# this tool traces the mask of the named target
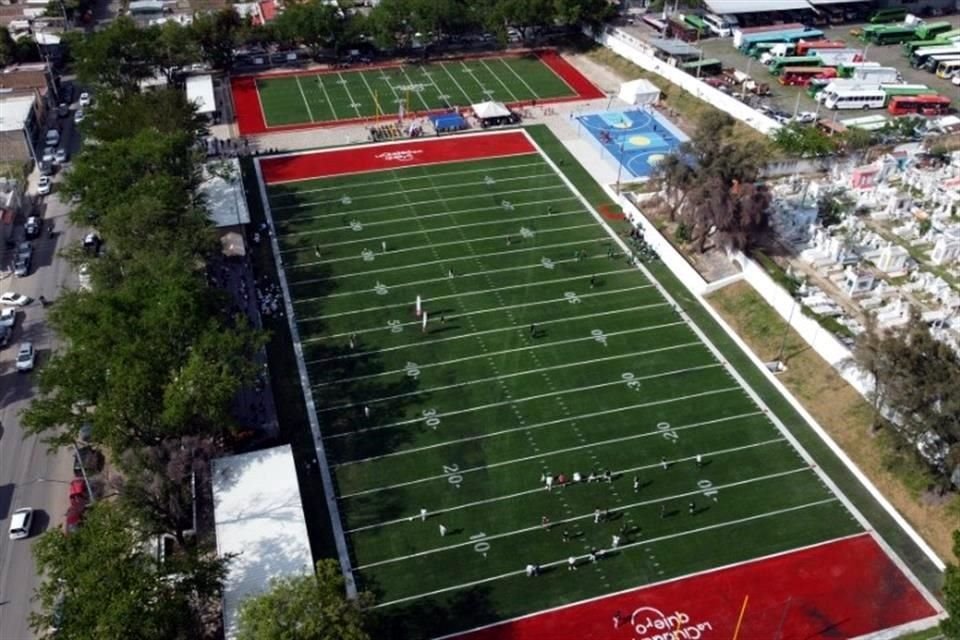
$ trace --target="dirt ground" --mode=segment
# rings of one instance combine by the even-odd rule
[[[800,336],[791,330],[787,336],[784,351],[787,370],[779,376],[780,380],[816,419],[878,489],[917,530],[941,558],[956,561],[952,553],[952,533],[960,519],[960,496],[955,495],[948,501],[928,500],[925,493],[927,481],[924,471],[909,452],[897,452],[891,437],[883,433],[871,434],[872,408],[828,363],[817,355]],[[710,295],[709,302],[763,361],[775,359],[783,342],[785,323],[748,283],[739,282]]]

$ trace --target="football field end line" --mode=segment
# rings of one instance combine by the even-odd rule
[[[467,277],[486,276],[492,274],[505,273],[538,268],[545,269],[541,262],[523,265],[479,271],[464,272],[453,276],[462,280]],[[584,240],[578,240],[569,242],[544,245],[532,248],[506,251],[484,255],[488,257],[500,256],[509,253],[529,253],[537,249],[544,250],[575,246],[583,246]],[[449,275],[410,282],[388,285],[384,283],[377,283],[387,287],[387,292],[391,289],[405,289],[411,287],[446,282],[452,277]],[[359,295],[368,295],[377,288],[366,289],[328,294],[318,297],[323,299],[342,298]],[[292,282],[294,286],[301,284],[309,284],[319,281],[339,279],[347,275],[316,280],[311,279]],[[453,263],[467,258],[461,256],[432,262],[426,264]],[[574,258],[551,261],[555,265],[578,261]],[[603,255],[586,258],[590,260],[604,260]],[[368,275],[375,272],[365,272],[357,275]],[[502,291],[504,287],[497,287],[495,291]],[[376,273],[393,270],[376,270]],[[586,276],[581,275],[580,279],[585,280]],[[451,244],[464,244],[463,241]],[[526,282],[525,287],[531,286]]]
[[[427,213],[406,217],[392,217],[386,220],[361,222],[362,228],[366,228],[427,219],[456,214],[467,214],[485,212],[495,212],[504,210],[501,203],[488,206],[459,209],[434,213]],[[514,212],[527,207],[539,207],[553,203],[561,203],[570,201],[579,202],[575,197],[567,195],[557,198],[542,199],[526,202],[513,204]],[[293,238],[303,236],[340,231],[351,227],[347,224],[334,227],[328,227],[306,231],[280,232],[280,236]],[[573,211],[557,212],[556,216],[585,213],[581,207]],[[407,209],[408,204],[385,206],[380,212],[392,209]],[[544,215],[529,215],[525,219],[530,220],[548,217]],[[301,216],[295,220],[310,220],[312,216]],[[297,249],[286,249],[281,253],[286,253]],[[351,242],[370,241],[369,238]],[[391,236],[377,236],[374,240]],[[344,213],[340,216],[345,219],[348,215]],[[337,246],[335,245],[320,245],[322,246]]]
[[[542,491],[544,487],[537,488],[497,497],[489,498],[431,511],[427,514],[433,516],[509,499]],[[614,409],[554,420],[525,427],[509,429],[471,438],[476,439],[536,428],[544,427],[570,420],[575,420],[581,418],[608,414],[639,407],[644,405],[635,405],[630,407]],[[676,429],[686,429],[712,425],[763,415],[761,411],[743,414],[682,425]],[[348,533],[357,532],[407,522],[410,517],[404,517],[349,529]],[[645,468],[651,468],[651,464],[643,466],[616,471],[616,475],[620,475],[639,471]],[[456,441],[423,447],[425,449],[441,446],[455,442]],[[654,468],[663,465],[660,463],[652,466]]]
[[[375,193],[366,194],[365,192],[375,186],[380,186],[379,180],[368,183],[361,183],[325,188],[331,190],[336,189],[341,192],[361,190],[359,194],[349,196],[353,202],[369,199],[381,198],[394,192],[390,192],[377,188]],[[299,203],[287,205],[281,205],[275,208],[281,211],[289,209],[301,208],[308,204],[333,204],[342,203],[342,196],[328,200],[320,200],[309,203]],[[535,178],[554,178],[548,173],[538,173],[529,175],[495,179],[493,184],[516,181],[529,180]],[[487,185],[487,182],[477,182],[473,181],[444,184],[441,188],[457,189],[468,186]],[[300,190],[295,193],[284,194],[279,197],[299,197],[304,194],[317,192],[321,189]],[[414,193],[426,191],[436,191],[435,187],[422,187],[424,188],[400,189],[407,193]],[[415,179],[424,180],[423,175],[415,178],[400,178],[397,182],[409,181]],[[522,165],[525,166],[545,166],[542,162]],[[461,175],[457,172],[442,173],[441,176],[454,175]],[[557,180],[555,187],[564,187],[561,181]],[[479,173],[475,170],[461,173]]]
[[[582,342],[595,342],[597,337],[590,335],[586,336],[524,346],[490,352],[477,353],[473,355],[425,364],[417,364],[418,369],[422,370],[434,367],[439,367],[481,358],[488,358],[518,352],[530,351],[547,348],[553,348],[560,345]],[[406,372],[406,369],[402,368],[377,373],[338,379],[314,384],[314,388],[376,378],[387,375],[392,375]],[[655,325],[651,325],[604,334],[607,338],[612,337],[646,332],[676,326],[683,326],[684,322],[679,321]],[[512,327],[516,330],[522,331],[521,327]]]
[[[413,307],[414,301],[412,297],[409,302],[404,302],[387,305],[383,305],[298,319],[301,322],[314,321],[362,313],[370,313],[399,308],[409,309]],[[482,295],[514,289],[525,289],[530,287],[529,282],[515,285],[506,285],[494,288],[474,290],[458,293],[429,297],[423,302],[434,302],[471,296]],[[632,287],[626,287],[609,291],[581,294],[577,294],[580,299],[604,295],[613,295],[624,292],[650,288],[653,284],[645,284]],[[576,280],[583,281],[585,277],[581,275],[542,281],[540,286],[565,283]],[[567,298],[557,298],[551,300],[500,307],[500,309],[515,308],[522,306],[533,306],[541,304],[559,302],[569,302]],[[326,296],[313,296],[292,301],[294,305],[324,299]],[[613,275],[632,272],[631,268],[600,272],[595,275]]]
[[[642,590],[651,589],[676,582],[707,575],[711,573],[724,571],[751,564],[763,562],[791,554],[805,551],[861,537],[868,534],[861,532],[856,533],[770,554],[717,567],[703,570],[639,586],[630,587],[621,590],[568,603],[465,630],[433,638],[433,640],[453,640],[466,634],[476,632],[490,628],[513,623],[530,618],[596,602]]]
[[[523,431],[533,430],[567,422],[573,422],[648,406],[645,402],[634,405],[629,405],[589,413],[572,415],[543,422],[486,433],[398,451],[360,459],[343,461],[331,465],[332,469],[356,464],[372,462],[387,458],[411,454],[434,449],[498,436]],[[680,430],[688,428],[710,425],[764,414],[758,411],[741,414],[692,423],[685,425],[674,426],[671,430]]]
[[[458,475],[487,470],[567,453],[645,438],[663,434],[656,430],[603,440],[594,441],[584,444],[536,453],[537,454],[457,470]],[[408,481],[339,495],[341,500],[362,495],[366,495],[441,479],[449,478],[449,474],[443,473]],[[654,469],[662,466],[662,461],[618,472],[620,473],[638,470]],[[674,464],[687,460],[695,460],[696,455],[674,460],[667,460],[668,464]],[[685,426],[683,430],[698,428],[703,425],[696,424]],[[766,441],[761,444],[767,444],[777,441],[783,441],[783,437]],[[716,455],[722,451],[704,452],[708,455]],[[735,450],[744,449],[759,445],[755,443]],[[678,428],[670,430],[681,430]]]
[[[506,374],[496,375],[469,381],[461,382],[387,396],[382,396],[361,401],[341,404],[317,410],[318,414],[353,407],[368,406],[400,398],[432,393],[445,390],[463,388],[468,386],[550,371],[586,364],[593,364],[643,355],[697,346],[704,346],[698,341],[694,341],[648,350],[621,354],[571,363],[567,363]],[[536,396],[513,400],[516,402],[529,400]],[[610,384],[625,384],[624,380],[617,380]],[[579,389],[567,389],[566,393],[575,392]],[[317,385],[311,385],[312,390]],[[588,389],[593,387],[583,387]]]
[[[324,214],[312,214],[300,216],[295,215],[283,218],[283,221],[287,221],[303,219],[317,220],[336,216],[351,215],[382,211],[385,207],[366,208],[368,209],[354,209]],[[436,204],[442,205],[450,201],[475,199],[486,196],[482,194],[470,194],[461,196],[454,196],[421,201],[411,201],[403,206],[410,207],[418,207]],[[544,186],[509,190],[497,193],[495,197],[504,198],[509,195],[538,192],[553,189],[564,189],[563,183]],[[295,205],[287,205],[286,208],[305,208],[328,204],[342,203],[341,199],[299,203]],[[383,191],[378,195],[385,196],[393,195],[399,196],[403,191]]]
[[[617,550],[632,548],[652,544],[716,529],[742,524],[766,518],[793,512],[837,501],[836,497],[826,499],[746,517],[725,522],[649,539],[620,545]],[[432,591],[393,600],[375,605],[373,608],[380,608],[420,599],[495,581],[506,578],[525,574],[525,569],[519,570]],[[539,565],[547,568],[557,566],[563,566],[568,562],[567,557],[559,560]],[[579,560],[586,559],[586,555],[574,556]]]
[[[675,494],[642,500],[616,507],[613,512],[624,512],[634,508],[669,502],[700,495],[707,491],[715,490],[720,491],[810,470],[806,466],[781,472],[736,481],[706,489],[698,489]],[[473,545],[476,541],[469,540],[444,546],[432,548],[427,550],[377,561],[354,567],[358,570],[395,563],[440,552]],[[484,541],[500,539],[544,529],[542,524],[537,523],[528,527],[485,536]],[[594,511],[589,511],[583,514],[559,519],[550,523],[550,528],[596,517]],[[773,442],[784,442],[783,437],[764,443],[757,443],[745,448],[764,446]],[[709,455],[718,456],[731,451],[721,451],[709,452]],[[534,491],[545,491],[542,487]],[[415,521],[418,516],[412,516]]]
[[[458,410],[444,412],[442,416],[448,417],[512,404],[516,404],[574,392],[579,389],[569,389],[558,391],[552,391],[523,398],[500,401]],[[608,410],[603,413],[612,413],[650,406],[656,406],[690,399],[731,392],[739,388],[734,386],[671,398],[647,402]],[[323,438],[327,439],[334,439],[355,436],[361,434],[423,422],[424,417],[417,417],[384,425],[354,430],[347,432],[328,435]],[[589,390],[591,386],[583,388]]]
[[[360,277],[434,265],[501,256],[526,253],[540,249],[547,249],[578,244],[582,245],[583,239],[572,243],[565,243],[550,245],[538,245],[527,247],[520,246],[516,249],[502,250],[490,253],[466,255],[397,266],[391,268],[373,269],[360,272],[343,273],[323,278],[297,280],[294,284],[304,284]],[[398,255],[408,252],[423,252],[428,249],[460,245],[465,244],[464,239],[434,243],[387,251],[391,255]],[[536,233],[544,235],[588,228],[595,228],[596,224],[588,223],[537,231]],[[313,264],[332,264],[342,262],[367,261],[362,253],[325,260]],[[471,238],[468,242],[481,242],[514,238],[520,234],[515,231],[504,234]],[[428,236],[435,231],[431,229],[410,233]],[[576,258],[552,261],[556,264],[575,262]],[[589,256],[589,259],[603,259],[605,256]],[[484,272],[471,272],[460,275],[466,276]],[[543,263],[535,263],[539,267],[543,267]],[[523,244],[522,239],[519,244]]]
[[[466,223],[442,227],[434,227],[426,231],[419,230],[381,235],[374,238],[363,238],[330,243],[313,245],[313,247],[323,249],[330,249],[352,244],[376,242],[382,240],[469,228],[496,225],[503,225],[509,222],[518,222],[518,220],[506,221],[502,219],[480,222]],[[322,235],[343,231],[350,227],[339,226],[301,232],[281,233],[285,237],[296,237],[315,234]],[[566,216],[581,215],[585,212],[579,208],[569,211],[555,211],[551,214],[530,216],[523,221],[561,218]],[[363,226],[368,228],[374,224],[390,224],[405,223],[441,215],[445,216],[455,212],[444,212],[442,213],[392,219],[383,223],[368,223]],[[282,254],[296,253],[308,250],[312,247],[296,247],[288,249],[283,249]],[[293,268],[316,265],[325,262],[321,260],[304,264],[292,265]],[[552,228],[544,230],[531,230],[535,233],[548,233],[557,229]],[[492,206],[485,209],[489,211],[501,210],[500,206]],[[411,249],[396,249],[388,253],[399,253]],[[540,204],[554,201],[543,201],[535,204]]]
[[[356,351],[348,354],[310,360],[306,361],[307,365],[319,364],[325,362],[364,357],[400,350],[421,347],[419,343],[407,343],[400,345],[365,351]],[[651,305],[629,307],[607,311],[537,322],[538,328],[558,323],[565,323],[636,311],[640,309],[666,305],[668,303],[664,302]],[[431,341],[431,345],[435,345],[453,341],[466,339],[489,334],[513,331],[519,328],[516,324],[441,338]],[[388,327],[379,327],[374,329],[365,329],[326,336],[330,338],[357,336],[361,336],[366,333],[388,331]],[[421,326],[421,321],[402,322],[399,327],[414,326]],[[472,315],[472,313],[465,313],[454,316],[458,319]],[[486,313],[486,309],[479,312]]]
[[[479,173],[488,174],[492,172],[505,171],[512,171],[516,169],[530,167],[543,167],[547,165],[541,160],[536,162],[528,163],[508,164],[504,163],[504,166],[500,166],[483,169],[470,169],[461,171],[443,172],[439,173],[438,176],[458,175],[463,175]],[[337,190],[342,192],[346,188],[353,188],[340,185],[330,186],[299,190],[293,194],[283,194],[276,197],[289,197],[304,194]],[[422,180],[423,176],[412,176],[399,176],[394,179],[398,182]],[[527,177],[536,177],[540,175],[550,175],[548,174],[535,174]],[[364,183],[363,187],[370,187],[369,183]],[[329,179],[321,177],[316,179],[324,180]]]

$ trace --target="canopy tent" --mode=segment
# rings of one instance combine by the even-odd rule
[[[660,95],[660,91],[656,86],[646,79],[636,79],[622,84],[619,93],[619,98],[628,104],[633,105],[655,104],[659,99]]]
[[[471,107],[476,117],[482,120],[494,118],[508,118],[513,114],[503,103],[491,101],[484,102],[471,105]]]

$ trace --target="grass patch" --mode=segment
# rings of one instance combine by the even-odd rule
[[[922,500],[922,493],[933,480],[911,452],[899,446],[892,435],[882,431],[877,435],[871,435],[872,410],[868,403],[825,361],[817,355],[793,329],[787,331],[784,355],[788,368],[779,378],[878,488],[943,558],[952,558],[952,532],[956,527],[956,512],[960,499],[954,497],[951,504],[931,505]],[[748,283],[735,283],[710,296],[710,302],[759,357],[766,361],[777,357],[787,324]]]

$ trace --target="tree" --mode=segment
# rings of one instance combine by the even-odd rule
[[[948,640],[960,639],[960,566],[950,562],[945,572],[943,591],[944,607],[949,617],[941,622],[940,629]],[[953,532],[953,553],[955,557],[960,558],[960,529]]]
[[[524,40],[528,39],[533,32],[543,28],[552,23],[556,15],[556,6],[552,0],[496,0],[493,5],[488,15],[488,24],[494,30],[502,30],[506,27],[516,29]]]
[[[155,40],[150,30],[142,29],[128,16],[121,16],[103,29],[72,37],[71,45],[78,77],[85,83],[93,84],[104,91],[138,91],[140,81],[153,76],[156,57]]]
[[[83,526],[68,534],[58,528],[46,532],[33,547],[38,569],[44,579],[36,593],[42,607],[41,613],[30,613],[31,628],[41,637],[62,640],[92,640],[133,637],[143,640],[191,640],[210,636],[208,615],[196,605],[220,594],[227,561],[185,553],[161,562],[149,554],[151,537],[136,528],[134,514],[115,504],[99,502],[87,509]]]
[[[0,68],[12,64],[16,61],[15,55],[16,51],[16,44],[6,26],[0,26]]]
[[[799,123],[790,123],[778,129],[773,136],[774,143],[782,150],[788,154],[803,157],[820,157],[836,152],[836,143],[828,136],[815,127]]]
[[[852,211],[855,204],[845,189],[840,188],[838,189],[830,189],[822,193],[818,199],[817,203],[818,215],[818,220],[823,226],[827,227],[841,223],[846,216]]]
[[[228,71],[232,68],[235,58],[234,52],[237,47],[244,39],[248,24],[231,6],[214,13],[204,13],[196,15],[190,26],[203,58],[213,67],[219,70]]]
[[[320,560],[316,566],[316,573],[271,580],[269,591],[241,602],[237,640],[368,640],[369,636],[364,628],[363,608],[372,603],[369,594],[362,594],[355,600],[348,600],[344,593],[344,581],[336,560]]]
[[[307,2],[292,4],[276,19],[274,26],[275,32],[282,40],[307,46],[314,58],[319,57],[325,48],[332,48],[336,50],[341,43],[345,25],[339,14],[337,6],[320,0],[308,0]]]
[[[149,28],[150,35],[154,38],[156,65],[164,74],[169,83],[173,83],[181,69],[200,60],[200,48],[193,30],[174,21],[168,21],[159,26]]]

